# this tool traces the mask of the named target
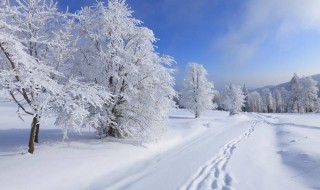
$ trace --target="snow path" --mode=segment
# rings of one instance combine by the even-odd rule
[[[197,173],[184,185],[180,189],[180,190],[215,189],[221,189],[226,190],[231,188],[233,178],[231,176],[226,170],[228,163],[236,148],[240,141],[244,138],[248,138],[254,130],[254,128],[258,122],[255,119],[247,131],[243,134],[232,140],[228,143],[219,151],[218,155],[214,156],[213,159],[209,160],[205,165],[199,168]]]
[[[288,126],[291,131],[295,128],[299,130],[314,130],[318,131],[320,127],[309,125],[304,125],[287,122],[279,122],[277,117],[252,113],[254,114],[244,114],[254,119],[248,130],[230,141],[221,148],[218,154],[213,157],[203,165],[199,167],[197,171],[179,190],[230,190],[234,189],[241,190],[251,190],[255,189],[264,190],[274,189],[276,190],[289,189],[293,190],[310,189],[318,189],[320,184],[317,179],[313,179],[320,173],[320,169],[315,163],[315,168],[311,168],[307,165],[308,171],[304,163],[302,167],[300,163],[316,162],[314,158],[305,153],[288,151],[283,154],[283,143],[280,134],[282,129]],[[303,174],[307,175],[307,180],[299,179],[295,179],[301,175],[301,168],[306,169]],[[257,127],[257,133],[253,133]],[[304,160],[298,158],[303,156]]]
[[[117,176],[107,175],[98,180],[91,186],[87,187],[87,189],[124,189],[133,190],[150,189],[154,190],[173,189],[177,189],[183,185],[201,165],[211,158],[215,158],[216,159],[211,161],[216,164],[219,168],[216,173],[218,178],[218,172],[220,177],[217,181],[225,175],[226,177],[225,181],[227,186],[229,184],[228,179],[231,183],[232,178],[228,178],[227,174],[224,170],[237,144],[241,138],[249,136],[253,131],[254,126],[256,122],[252,123],[252,119],[245,117],[244,121],[241,119],[232,124],[229,122],[225,123],[220,126],[209,127],[207,132],[200,137],[194,139],[180,146],[174,148],[146,162],[138,164],[122,173],[121,171]],[[219,154],[220,147],[224,147],[223,151]],[[211,126],[210,122],[205,125],[206,126]]]

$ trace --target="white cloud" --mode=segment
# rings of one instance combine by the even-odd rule
[[[320,0],[246,0],[245,11],[241,16],[240,23],[233,23],[233,27],[230,27],[228,33],[220,40],[219,44],[229,56],[235,58],[241,62],[249,59],[254,55],[261,45],[268,40],[280,40],[283,38],[288,38],[300,33],[312,30],[319,32],[320,30]]]

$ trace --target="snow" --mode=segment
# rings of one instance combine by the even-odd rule
[[[167,132],[155,142],[147,143],[141,143],[132,139],[98,139],[90,129],[83,130],[81,135],[74,133],[70,133],[68,141],[62,142],[63,133],[60,129],[54,128],[50,120],[40,126],[40,142],[36,147],[35,154],[31,155],[26,153],[31,118],[26,118],[25,123],[18,119],[16,113],[16,108],[10,103],[0,104],[0,189],[98,189],[127,189],[132,190],[151,189],[155,190],[172,189],[218,189],[222,190],[235,189],[243,190],[270,189],[280,190],[285,189],[320,189],[320,183],[318,179],[320,172],[320,151],[318,147],[320,140],[320,125],[317,121],[320,114],[267,114],[247,113],[231,116],[226,112],[216,111],[206,111],[198,119],[194,119],[194,114],[184,110],[173,110],[167,121]]]
[[[281,157],[279,154],[279,150],[277,146],[277,140],[273,130],[270,130],[270,126],[260,121],[254,128],[254,134],[251,134],[249,138],[244,139],[243,141],[238,144],[238,148],[235,152],[234,156],[229,165],[231,176],[236,176],[233,186],[235,190],[236,189],[257,189],[261,190],[274,189],[306,189],[305,187],[291,178],[292,174],[288,170],[282,163]]]
[[[309,189],[319,189],[320,185],[320,182],[318,177],[320,173],[320,152],[318,148],[317,148],[320,142],[319,136],[320,134],[320,124],[316,121],[320,114],[270,114],[267,116],[262,116],[262,118],[268,118],[269,125],[273,126],[274,132],[276,134],[277,140],[278,153],[281,157],[282,163],[294,172],[290,176],[291,180],[295,181],[299,181],[307,185]]]

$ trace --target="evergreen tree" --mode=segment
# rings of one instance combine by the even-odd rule
[[[300,79],[297,74],[296,75],[295,73],[290,82],[290,93],[291,93],[288,106],[288,111],[291,112],[296,113],[300,113],[303,111],[302,102],[302,87],[300,81]]]
[[[244,97],[245,95],[245,100],[244,105],[242,109],[243,112],[248,112],[249,111],[248,96],[248,91],[245,84],[244,84],[242,89],[243,93]]]
[[[319,90],[317,86],[317,81],[316,81],[310,77],[305,77],[300,79],[300,83],[301,83],[303,89],[301,90],[303,91],[302,96],[302,103],[304,108],[304,112],[312,112],[316,111],[317,107],[318,93]]]

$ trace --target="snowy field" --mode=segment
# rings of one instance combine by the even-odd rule
[[[50,121],[43,124],[40,133],[40,142],[36,147],[35,155],[26,154],[30,125],[30,119],[26,118],[25,122],[18,120],[15,112],[16,108],[8,104],[0,104],[0,189],[9,190],[49,190],[66,189],[70,190],[95,189],[164,190],[194,190],[198,189],[241,190],[295,190],[320,189],[320,131],[319,114],[267,114],[245,113],[230,117],[227,112],[213,111],[207,112],[198,119],[193,119],[192,114],[184,110],[173,110],[167,122],[168,128],[167,133],[155,143],[142,144],[133,140],[97,139],[91,130],[83,131],[82,135],[71,133],[68,141],[62,142],[62,131],[51,126]]]

